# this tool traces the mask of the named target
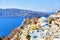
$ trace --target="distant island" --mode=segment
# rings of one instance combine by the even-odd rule
[[[32,18],[35,17],[39,17],[43,16],[46,17],[50,15],[51,14],[55,14],[51,12],[52,13],[48,12],[40,12],[28,10],[21,9],[17,9],[11,8],[12,9],[7,8],[9,9],[0,9],[0,17],[21,17],[30,18],[28,17]]]

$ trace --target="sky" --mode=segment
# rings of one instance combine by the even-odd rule
[[[47,12],[54,12],[60,9],[60,0],[0,0],[0,8],[4,9],[7,8],[15,8],[28,10],[38,11]]]

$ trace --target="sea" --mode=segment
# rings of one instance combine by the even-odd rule
[[[15,17],[11,18],[13,17],[9,18],[11,17],[6,18],[8,17],[2,17],[4,18],[0,18],[0,37],[4,36],[2,37],[4,37],[9,35],[10,31],[20,26],[24,18],[20,17]]]

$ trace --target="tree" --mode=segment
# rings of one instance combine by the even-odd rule
[[[29,40],[30,40],[30,37],[32,36],[28,35],[25,37]]]

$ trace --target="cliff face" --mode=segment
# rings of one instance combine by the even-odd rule
[[[2,40],[10,40],[12,37],[13,39],[13,37],[19,30],[20,29],[15,29],[13,30],[12,30],[8,36],[2,38]]]

